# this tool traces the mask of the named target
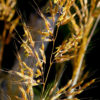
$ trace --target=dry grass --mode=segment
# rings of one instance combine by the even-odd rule
[[[82,74],[84,70],[83,70],[85,66],[84,63],[84,58],[87,48],[92,37],[95,29],[99,21],[100,17],[99,13],[100,9],[99,10],[96,8],[100,7],[100,1],[96,0],[91,0],[91,2],[89,5],[88,0],[79,0],[81,7],[78,6],[75,0],[49,0],[49,13],[51,14],[51,18],[50,19],[55,27],[58,27],[54,35],[54,26],[52,29],[52,24],[47,19],[39,8],[38,9],[38,13],[44,21],[45,25],[45,29],[41,31],[39,30],[38,30],[40,35],[42,35],[41,40],[39,41],[41,45],[42,46],[38,48],[40,52],[36,51],[36,50],[35,46],[37,41],[33,40],[30,32],[25,23],[23,23],[23,26],[25,34],[26,40],[21,39],[23,42],[21,46],[25,49],[25,53],[27,57],[33,56],[32,57],[34,58],[35,62],[35,63],[34,67],[29,67],[25,62],[21,60],[20,54],[16,54],[19,61],[19,70],[17,71],[9,71],[9,73],[14,74],[15,74],[20,77],[18,81],[19,82],[23,84],[18,85],[21,96],[17,95],[15,95],[16,99],[21,100],[33,100],[35,95],[33,91],[34,87],[35,86],[43,84],[42,85],[42,89],[41,93],[40,100],[61,100],[62,96],[64,95],[64,96],[63,100],[80,100],[75,96],[82,92],[88,87],[95,82],[95,79],[89,80],[89,82],[85,83],[84,82],[87,76],[87,73],[83,75]],[[58,77],[58,81],[55,81],[51,88],[46,91],[46,86],[49,74],[53,63],[63,63],[70,60],[73,62],[73,70],[72,77],[64,87],[60,88],[58,86],[59,81],[60,77]],[[56,46],[56,50],[54,53],[55,46],[55,42],[57,38],[59,27],[63,25],[69,24],[70,23],[71,24],[71,28],[74,30],[71,34],[71,36],[62,42],[62,44],[57,47]],[[46,58],[45,51],[45,42],[52,42],[53,44],[52,50],[49,63],[50,63],[47,73],[46,78],[44,78],[44,66],[47,63]],[[18,18],[13,21],[11,21],[12,15],[14,11],[8,13],[9,17],[7,18],[7,22],[12,23],[16,23],[14,24],[10,24],[13,26],[10,26],[8,30],[9,30],[11,34],[18,22],[19,18]],[[4,14],[0,12],[0,20],[4,20],[6,10],[4,10]],[[3,6],[4,2],[5,1],[1,0],[0,5],[2,4]],[[72,7],[75,11],[76,12],[72,13],[71,9]],[[6,34],[6,30],[4,27],[4,32],[2,33]],[[4,9],[2,5],[0,9]],[[79,20],[77,20],[76,16],[78,16]],[[15,6],[9,5],[13,8]],[[59,18],[55,19],[57,15],[58,17]],[[40,77],[42,78],[40,80],[39,76]],[[8,2],[11,0],[7,0]],[[2,40],[4,40],[3,37]]]
[[[0,21],[1,23],[4,22],[3,29],[0,29],[4,31],[1,31],[0,38],[0,45],[1,43],[0,50],[0,68],[1,70],[2,57],[3,59],[4,46],[9,44],[11,40],[11,39],[13,36],[13,32],[19,22],[20,17],[18,17],[14,19],[13,18],[15,14],[15,9],[14,8],[16,4],[16,0],[11,1],[13,0],[9,0],[3,1],[5,0],[0,0]]]

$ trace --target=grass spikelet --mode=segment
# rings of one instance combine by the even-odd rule
[[[28,45],[26,41],[23,41],[23,44],[20,46],[23,47],[25,50],[26,56],[33,56],[34,57],[33,51],[32,50]]]
[[[26,91],[21,87],[19,87],[20,90],[22,94],[22,99],[27,100],[28,100],[26,93]]]
[[[42,65],[43,63],[39,57],[38,53],[37,52],[36,50],[35,53],[37,61],[36,66],[40,66],[38,67],[42,68]]]
[[[42,57],[43,58],[43,62],[46,63],[46,57],[44,52],[45,48],[44,50],[44,44],[42,42],[42,47],[39,49]]]

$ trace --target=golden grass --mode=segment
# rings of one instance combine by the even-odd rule
[[[38,9],[39,14],[44,21],[45,26],[45,30],[42,31],[38,30],[38,31],[42,36],[40,41],[41,47],[39,47],[39,52],[37,52],[35,48],[36,42],[32,38],[31,34],[25,23],[22,23],[24,29],[26,40],[21,39],[23,43],[22,43],[21,47],[25,48],[25,52],[27,57],[31,56],[36,59],[35,60],[36,62],[34,67],[32,68],[28,66],[25,62],[21,60],[20,54],[16,54],[19,61],[19,71],[10,71],[10,73],[13,73],[20,77],[19,83],[20,82],[23,84],[18,86],[21,93],[21,98],[17,95],[15,95],[16,99],[21,100],[33,100],[35,95],[33,91],[34,86],[42,84],[42,88],[40,100],[61,100],[62,95],[66,95],[65,96],[64,100],[79,100],[76,95],[80,94],[81,93],[88,87],[95,82],[95,78],[86,83],[84,83],[86,76],[87,78],[87,72],[85,75],[81,75],[85,66],[84,65],[84,58],[87,48],[92,37],[95,29],[100,18],[100,8],[99,10],[96,8],[100,7],[100,1],[96,0],[91,0],[91,4],[88,3],[88,0],[79,0],[79,2],[81,6],[81,8],[80,9],[75,0],[49,0],[49,6],[50,4],[49,11],[51,15],[51,18],[50,18],[52,22],[55,27],[53,28],[51,27],[52,25],[39,8]],[[51,69],[53,63],[63,63],[70,60],[73,62],[73,70],[72,77],[64,87],[60,88],[58,86],[58,82],[57,80],[53,86],[52,86],[50,90],[48,89],[46,94],[45,95],[47,81],[48,79],[49,73]],[[57,38],[59,27],[63,25],[69,24],[70,22],[71,24],[71,28],[75,30],[72,32],[70,37],[65,40],[57,47],[56,46],[56,50],[54,53],[55,46],[55,42]],[[45,80],[44,78],[44,66],[47,62],[46,58],[45,51],[45,47],[44,42],[52,42],[53,44],[52,50],[50,58],[50,64],[47,73]],[[13,16],[15,11],[11,10],[8,14],[9,15],[4,15],[7,13],[5,13],[7,10],[1,6],[2,10],[3,8],[4,13],[0,13],[0,20],[4,20],[4,16],[10,16],[7,18],[7,22],[12,23],[10,27],[8,29],[11,34],[12,32],[16,26],[19,20],[19,17],[17,18],[13,21],[11,21],[12,17]],[[2,0],[0,0],[0,4],[8,6],[10,0],[7,0],[7,5],[4,4],[6,3]],[[57,29],[54,36],[54,29],[57,25]],[[71,8],[73,7],[75,11],[74,13],[72,13]],[[14,4],[13,4],[9,6],[12,8],[16,5]],[[2,33],[6,34],[6,30],[4,27],[4,32]],[[76,16],[78,16],[79,20],[76,19]],[[59,18],[55,19],[57,15],[58,17]],[[40,58],[40,54],[41,56],[43,58]],[[40,77],[43,79],[38,79]],[[90,11],[89,9],[90,6]],[[22,85],[24,84],[25,86]],[[26,86],[27,88],[24,87]]]

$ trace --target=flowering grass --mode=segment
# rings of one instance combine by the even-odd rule
[[[7,72],[11,74],[11,75],[15,75],[18,79],[17,78],[13,79],[19,83],[20,84],[16,84],[18,88],[16,93],[13,98],[19,100],[77,100],[81,99],[76,96],[79,95],[88,87],[96,81],[96,79],[88,80],[88,82],[85,82],[85,78],[86,79],[88,75],[88,70],[85,74],[84,72],[85,66],[85,56],[87,49],[95,30],[98,23],[100,19],[100,1],[96,0],[91,0],[89,3],[89,0],[78,0],[78,4],[76,0],[49,0],[49,8],[47,9],[51,16],[48,20],[38,6],[34,0],[34,2],[38,9],[37,12],[44,22],[45,26],[46,27],[42,30],[38,30],[39,35],[41,35],[41,40],[39,41],[33,40],[32,37],[31,33],[28,28],[24,21],[23,23],[22,23],[25,34],[24,35],[25,39],[20,38],[22,42],[21,47],[25,49],[25,54],[27,58],[32,57],[34,61],[34,66],[30,66],[26,64],[26,62],[22,60],[20,55],[21,54],[17,53],[17,58],[19,62],[19,65],[18,70],[14,71],[12,70]],[[66,85],[60,88],[59,86],[61,78],[64,78],[60,76],[63,74],[64,66],[65,62],[69,62],[70,60],[72,63],[72,78],[67,81]],[[61,44],[59,46],[55,47],[58,34],[59,34],[59,28],[64,25],[68,25],[68,28],[69,26],[71,30],[70,32],[70,36],[65,38]],[[55,74],[56,75],[55,80],[54,82],[48,83],[50,71],[51,71],[52,67],[58,67],[52,65],[60,64],[62,68],[62,70],[57,70]],[[8,14],[8,18],[7,22],[12,22],[13,24],[8,29],[10,34],[15,29],[16,25],[18,22],[20,17],[14,20],[16,21],[11,21],[11,19],[13,15],[13,10],[11,10]],[[47,59],[48,54],[47,56],[45,53],[46,47],[45,48],[45,43],[52,43],[51,52],[49,61]],[[1,0],[0,2],[1,8],[4,12],[6,11],[3,5],[7,6],[10,1],[10,0],[5,1]],[[5,13],[1,13],[2,11],[0,10],[0,20],[5,20]],[[36,91],[35,86],[39,87],[40,85],[41,89],[36,95]],[[35,46],[38,41],[42,47],[38,47],[38,52]],[[46,66],[48,62],[50,62],[49,63],[48,67],[46,72],[45,68]],[[8,97],[12,100],[12,95]],[[11,8],[13,8],[12,4],[11,6],[10,4]],[[3,34],[6,30],[5,28]]]

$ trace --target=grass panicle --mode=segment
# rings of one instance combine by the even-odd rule
[[[15,95],[16,100],[34,100],[37,94],[35,94],[34,88],[37,87],[41,86],[42,88],[40,92],[40,95],[39,100],[78,100],[80,99],[76,96],[80,94],[84,91],[84,90],[96,81],[96,79],[92,79],[87,82],[84,82],[88,75],[87,71],[84,75],[85,63],[85,56],[87,49],[95,30],[98,23],[100,19],[100,1],[98,0],[90,0],[90,4],[88,0],[78,0],[78,5],[76,0],[48,0],[49,4],[48,11],[50,13],[51,17],[47,18],[43,12],[39,8],[36,3],[35,3],[38,9],[38,13],[43,21],[44,21],[45,27],[43,30],[37,30],[37,31],[41,37],[40,41],[35,41],[32,36],[30,31],[25,23],[26,22],[22,23],[24,31],[24,35],[25,39],[21,38],[22,42],[21,47],[24,48],[25,52],[26,58],[32,57],[34,61],[35,64],[32,66],[26,65],[28,64],[24,61],[23,61],[19,53],[17,54],[17,58],[19,62],[19,66],[18,70],[14,71],[7,71],[14,74],[19,77],[17,81],[23,84],[18,84],[18,91],[20,91],[21,95]],[[2,33],[2,35],[0,39],[2,43],[1,49],[0,52],[0,64],[2,60],[2,58],[3,46],[10,41],[9,38],[13,35],[13,31],[16,27],[16,26],[19,22],[20,17],[15,18],[17,19],[12,20],[13,17],[15,13],[15,8],[16,0],[0,0],[0,21],[3,20],[5,21],[4,29]],[[54,82],[55,83],[48,83],[49,75],[51,70],[53,66],[53,64],[64,64],[69,61],[73,62],[72,63],[72,76],[66,84],[65,86],[59,87],[60,82],[61,78],[58,71],[54,74],[58,75]],[[65,38],[61,44],[57,46],[56,47],[56,43],[59,32],[60,27],[65,25],[68,25],[68,27],[71,27],[72,31],[70,31],[70,36]],[[50,60],[45,59],[49,56],[45,54],[46,47],[45,46],[45,42],[51,43],[53,44],[51,48]],[[35,46],[37,42],[38,42],[42,45],[38,48],[38,52]],[[44,72],[45,66],[49,61],[49,66],[48,67],[47,72]],[[6,40],[5,35],[8,29],[11,36],[8,36]],[[61,65],[62,69],[60,74],[63,73],[63,68]],[[48,84],[52,85],[50,86],[52,87],[47,88]],[[44,73],[46,73],[46,77],[44,77]],[[57,28],[55,33],[55,27]]]

